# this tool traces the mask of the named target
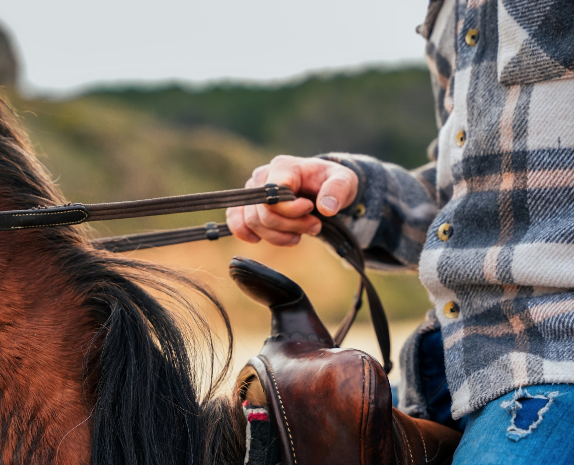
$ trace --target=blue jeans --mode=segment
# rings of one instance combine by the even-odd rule
[[[461,442],[455,454],[452,465],[559,465],[574,464],[574,385],[535,385],[509,393],[489,403],[481,409],[469,415]]]
[[[427,402],[428,410],[432,420],[464,432],[462,440],[455,454],[452,465],[559,465],[574,464],[574,385],[547,385],[531,386],[511,392],[457,421],[453,420],[450,414],[451,399],[444,371],[444,358],[441,332],[437,331],[426,335],[422,338],[419,355],[422,390]]]

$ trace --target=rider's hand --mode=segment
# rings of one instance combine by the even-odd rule
[[[251,177],[246,184],[247,188],[261,187],[268,183],[287,186],[297,195],[316,199],[316,205],[319,212],[326,216],[332,216],[352,203],[357,193],[358,181],[357,175],[350,169],[340,164],[316,158],[301,158],[282,155],[274,158],[271,163],[255,169]],[[293,246],[299,243],[302,234],[317,235],[321,229],[321,222],[309,213],[315,208],[312,200],[300,197],[294,201],[282,202],[275,205],[252,205],[227,209],[227,224],[235,236],[248,242],[255,243],[263,239],[275,245]]]

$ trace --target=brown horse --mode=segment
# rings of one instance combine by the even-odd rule
[[[234,464],[243,462],[243,428],[240,412],[232,399],[214,394],[229,367],[232,337],[226,313],[214,295],[192,279],[159,266],[119,257],[92,247],[82,226],[66,226],[57,228],[20,230],[0,233],[0,462],[15,464]],[[15,116],[2,101],[0,105],[0,210],[26,209],[66,203],[43,167],[35,158]],[[174,288],[183,284],[202,293],[216,305],[227,327],[229,349],[222,373],[214,374],[214,339],[207,320]],[[188,313],[189,319],[179,319],[145,289],[158,291]],[[201,378],[207,372],[208,382]]]

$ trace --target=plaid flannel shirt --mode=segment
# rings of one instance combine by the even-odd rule
[[[356,201],[344,214],[371,259],[376,259],[380,250],[391,252],[402,264],[419,268],[421,280],[430,293],[435,308],[402,350],[401,363],[405,381],[401,389],[400,407],[412,416],[428,416],[420,388],[417,366],[418,341],[423,333],[440,328],[443,335],[447,378],[453,401],[452,415],[456,419],[517,388],[535,384],[574,383],[574,1],[568,0],[431,0],[426,20],[418,31],[427,39],[427,55],[436,101],[439,132],[435,163],[413,173],[362,155],[330,154],[325,156],[351,167],[359,176],[360,186]],[[450,224],[449,235],[440,226]]]

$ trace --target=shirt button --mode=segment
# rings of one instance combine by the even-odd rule
[[[366,208],[364,204],[361,203],[357,205],[354,212],[354,217],[357,219],[363,217],[366,211]]]
[[[456,143],[458,147],[462,147],[465,144],[466,140],[466,134],[464,130],[461,130],[456,136]]]
[[[459,305],[452,301],[448,302],[447,302],[443,308],[443,312],[446,317],[450,319],[454,319],[458,318],[460,311]]]
[[[453,233],[453,229],[451,224],[447,223],[443,223],[443,224],[439,226],[437,233],[439,239],[446,242],[451,237]]]
[[[467,31],[465,38],[466,44],[472,47],[473,47],[477,44],[479,33],[480,32],[476,29],[471,29]]]

